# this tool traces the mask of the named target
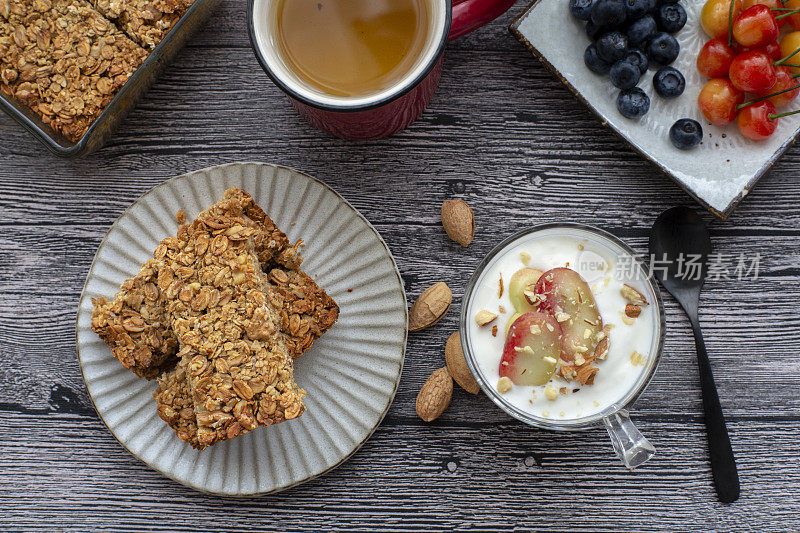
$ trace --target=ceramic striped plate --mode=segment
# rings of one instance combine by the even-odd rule
[[[223,495],[240,496],[273,492],[299,484],[334,468],[356,451],[379,425],[393,399],[401,374],[407,335],[407,308],[403,283],[389,249],[374,228],[349,203],[322,182],[291,169],[268,164],[242,163],[213,167],[170,179],[138,200],[114,223],[98,250],[86,280],[77,315],[77,352],[85,383],[100,417],[123,447],[157,471],[194,489]],[[121,366],[104,343],[90,330],[92,297],[112,297],[125,279],[135,275],[163,238],[177,233],[176,212],[181,207],[190,219],[222,197],[225,190],[233,186],[247,190],[293,242],[301,238],[305,241],[303,269],[336,300],[341,309],[338,323],[295,363],[296,380],[307,392],[305,413],[300,418],[267,428],[262,428],[199,452],[178,438],[158,416],[152,394],[157,384],[139,378]]]

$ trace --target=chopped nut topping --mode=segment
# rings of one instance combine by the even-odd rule
[[[496,337],[498,332],[498,327],[497,325],[493,325],[492,330],[491,332],[493,337]]]
[[[547,400],[552,401],[556,400],[559,394],[558,390],[554,387],[549,385],[545,388],[545,396]]]
[[[625,313],[621,312],[619,314],[621,319],[623,323],[629,326],[633,325],[635,321],[635,319],[628,317]]]
[[[523,290],[523,295],[528,303],[531,305],[536,305],[539,299],[539,296],[535,294],[532,290],[528,289],[524,289],[526,290]]]
[[[633,366],[640,366],[644,364],[646,359],[645,355],[644,357],[639,351],[634,350],[630,357],[630,360]]]
[[[530,326],[530,330],[531,334],[538,335],[542,333],[541,327],[537,324],[533,324]]]
[[[627,304],[625,308],[625,315],[631,318],[635,318],[639,317],[642,311],[641,307],[637,305],[633,304]]]
[[[609,349],[609,344],[607,336],[601,340],[596,347],[594,353],[595,357],[600,360],[604,360],[607,356]]]
[[[503,282],[502,273],[500,275],[498,285],[499,283],[498,294],[498,298],[502,298],[504,291],[504,286]]]
[[[520,254],[520,258],[522,263],[527,266],[531,258],[530,254],[526,252],[521,252]]]
[[[504,394],[510,391],[512,387],[512,381],[507,377],[501,377],[498,381],[497,385],[497,389],[500,394]]]
[[[569,314],[562,312],[558,312],[555,317],[558,322],[560,323],[568,321],[571,318]]]
[[[567,387],[560,387],[559,389],[559,393],[562,395],[566,395],[570,392],[569,391]]]
[[[498,310],[501,314],[505,314],[506,312],[506,310],[504,306],[500,305],[498,308]]]
[[[481,310],[476,314],[475,319],[476,323],[480,326],[484,326],[490,323],[496,319],[497,315],[487,310]]]
[[[545,356],[542,360],[550,364],[556,364],[557,362],[558,361],[554,358],[549,356]]]
[[[620,291],[621,294],[629,303],[639,305],[648,305],[646,298],[642,294],[632,287],[626,284],[624,284]]]

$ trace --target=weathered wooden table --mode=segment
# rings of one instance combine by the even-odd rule
[[[634,417],[659,453],[638,471],[628,472],[614,456],[603,428],[577,434],[556,434],[532,429],[503,414],[484,395],[474,397],[457,388],[450,408],[433,424],[422,423],[413,412],[416,392],[430,371],[443,365],[443,343],[456,326],[462,291],[477,262],[505,235],[538,222],[572,220],[596,224],[616,233],[644,254],[649,227],[660,212],[673,205],[693,203],[684,192],[619,141],[511,37],[506,28],[523,6],[448,48],[442,85],[429,110],[406,132],[381,142],[348,143],[319,133],[300,119],[259,68],[246,37],[244,4],[229,0],[155,85],[103,150],[80,161],[57,160],[11,119],[0,118],[0,530],[90,531],[95,530],[311,530],[416,531],[420,529],[666,531],[800,531],[800,323],[798,310],[800,295],[800,149],[791,149],[726,222],[712,221],[715,249],[730,257],[761,255],[758,280],[721,279],[706,284],[700,313],[742,480],[742,499],[731,507],[718,504],[711,485],[694,352],[688,323],[671,297],[665,295],[668,331],[663,362],[649,390],[638,400]],[[253,499],[225,499],[194,492],[150,470],[120,446],[98,418],[86,394],[75,357],[75,309],[91,259],[109,226],[133,200],[170,176],[211,165],[242,160],[277,162],[309,172],[340,191],[377,227],[393,250],[411,299],[433,282],[444,280],[455,290],[454,308],[438,326],[410,337],[401,386],[384,424],[352,459],[328,475],[277,495]],[[447,239],[439,221],[439,204],[450,196],[467,200],[477,213],[477,238],[466,251]]]

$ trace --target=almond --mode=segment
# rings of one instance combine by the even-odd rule
[[[472,242],[474,235],[474,214],[470,207],[462,200],[457,199],[444,201],[441,207],[441,217],[443,226],[449,238],[462,246],[466,247]]]
[[[648,305],[646,298],[639,292],[635,289],[626,284],[624,284],[620,291],[621,294],[629,303],[637,305]]]
[[[435,371],[431,374],[423,385],[418,394],[416,400],[416,411],[419,417],[424,421],[429,422],[434,420],[440,416],[448,406],[451,400],[453,388],[453,381],[445,366]]]
[[[477,313],[475,318],[476,322],[480,326],[484,326],[490,323],[496,319],[497,315],[487,310],[482,310]]]
[[[480,390],[479,386],[468,368],[462,348],[460,334],[457,330],[448,338],[445,348],[445,356],[448,372],[460,387],[474,395],[478,394]]]
[[[421,330],[436,324],[448,311],[452,302],[452,293],[449,287],[443,282],[439,282],[426,289],[417,299],[412,306],[409,312],[409,330],[413,332]]]
[[[635,318],[639,317],[642,311],[641,307],[637,305],[628,303],[625,308],[625,315],[631,318]]]
[[[594,357],[600,360],[604,360],[607,356],[609,348],[609,344],[608,337],[604,337],[598,344],[594,351]]]

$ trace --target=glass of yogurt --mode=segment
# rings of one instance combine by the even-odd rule
[[[556,223],[536,226],[513,235],[495,247],[479,265],[466,288],[460,321],[462,345],[468,366],[485,394],[508,414],[533,426],[556,431],[584,430],[602,424],[607,429],[618,457],[631,469],[645,462],[656,452],[628,417],[628,409],[649,383],[657,367],[663,347],[665,328],[663,306],[656,282],[646,266],[627,245],[606,231],[577,223]]]

